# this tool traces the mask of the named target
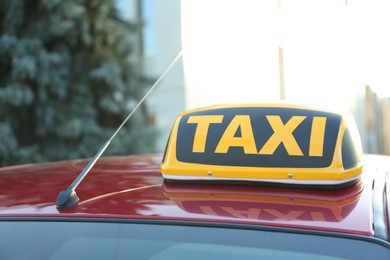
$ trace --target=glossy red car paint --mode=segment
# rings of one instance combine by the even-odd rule
[[[207,222],[216,222],[285,227],[336,232],[374,236],[373,219],[373,197],[374,179],[384,175],[388,169],[380,170],[389,157],[368,156],[363,171],[362,180],[350,187],[338,190],[327,190],[254,186],[230,185],[173,184],[164,182],[159,169],[160,155],[115,157],[100,159],[76,190],[80,200],[78,204],[69,209],[61,211],[56,210],[56,201],[58,193],[69,186],[88,162],[84,160],[7,167],[0,169],[0,218],[37,217],[94,218],[144,219]],[[389,209],[390,198],[387,192],[387,205]]]

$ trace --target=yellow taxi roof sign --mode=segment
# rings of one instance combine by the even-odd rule
[[[161,171],[165,179],[170,180],[193,181],[197,180],[216,181],[249,181],[292,184],[344,186],[355,182],[359,179],[362,169],[362,151],[360,139],[353,117],[348,111],[336,112],[303,106],[284,104],[246,104],[244,105],[221,105],[188,111],[179,115],[173,126],[161,166]]]

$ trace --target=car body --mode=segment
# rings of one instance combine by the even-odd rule
[[[0,170],[0,229],[4,235],[0,237],[0,259],[221,259],[314,259],[390,259],[389,224],[389,156],[362,156],[360,140],[355,124],[348,114],[287,104],[247,104],[215,106],[181,113],[174,125],[164,154],[103,158],[99,157],[110,142],[105,144],[92,159],[5,167]]]
[[[163,180],[159,166],[163,156],[157,154],[106,158],[101,158],[77,189],[80,200],[77,205],[65,210],[57,210],[56,199],[60,190],[69,185],[86,165],[89,160],[79,160],[5,167],[0,170],[0,223],[2,232],[0,247],[0,259],[124,259],[132,256],[136,259],[161,259],[183,257],[194,259],[199,257],[233,259],[240,256],[255,260],[260,254],[271,259],[286,258],[299,258],[328,257],[389,259],[390,252],[389,233],[389,193],[384,192],[389,185],[388,164],[390,158],[383,156],[366,156],[361,180],[350,187],[339,189],[306,189],[291,187],[279,187],[256,185],[169,183]],[[136,237],[128,238],[125,234]],[[127,226],[132,230],[126,231]]]

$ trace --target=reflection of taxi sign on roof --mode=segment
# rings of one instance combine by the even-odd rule
[[[164,194],[176,203],[180,208],[189,213],[234,218],[244,218],[258,220],[300,220],[309,222],[313,221],[334,222],[339,222],[346,218],[356,205],[363,189],[363,183],[359,182],[344,189],[334,190],[317,190],[314,195],[312,189],[290,189],[275,187],[264,187],[260,188],[247,186],[237,187],[226,185],[185,185],[164,183]]]
[[[346,112],[337,113],[329,111],[294,105],[278,104],[251,104],[249,105],[223,105],[194,110],[180,114],[174,124],[161,167],[164,178],[168,180],[176,180],[251,181],[294,184],[343,186],[357,181],[362,171],[362,155],[360,139],[354,120],[350,114]]]

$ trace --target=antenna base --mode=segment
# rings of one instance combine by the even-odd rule
[[[73,189],[69,190],[68,189],[60,192],[57,198],[57,201],[56,206],[57,210],[60,210],[69,208],[76,204],[79,200],[79,199],[76,193]]]

